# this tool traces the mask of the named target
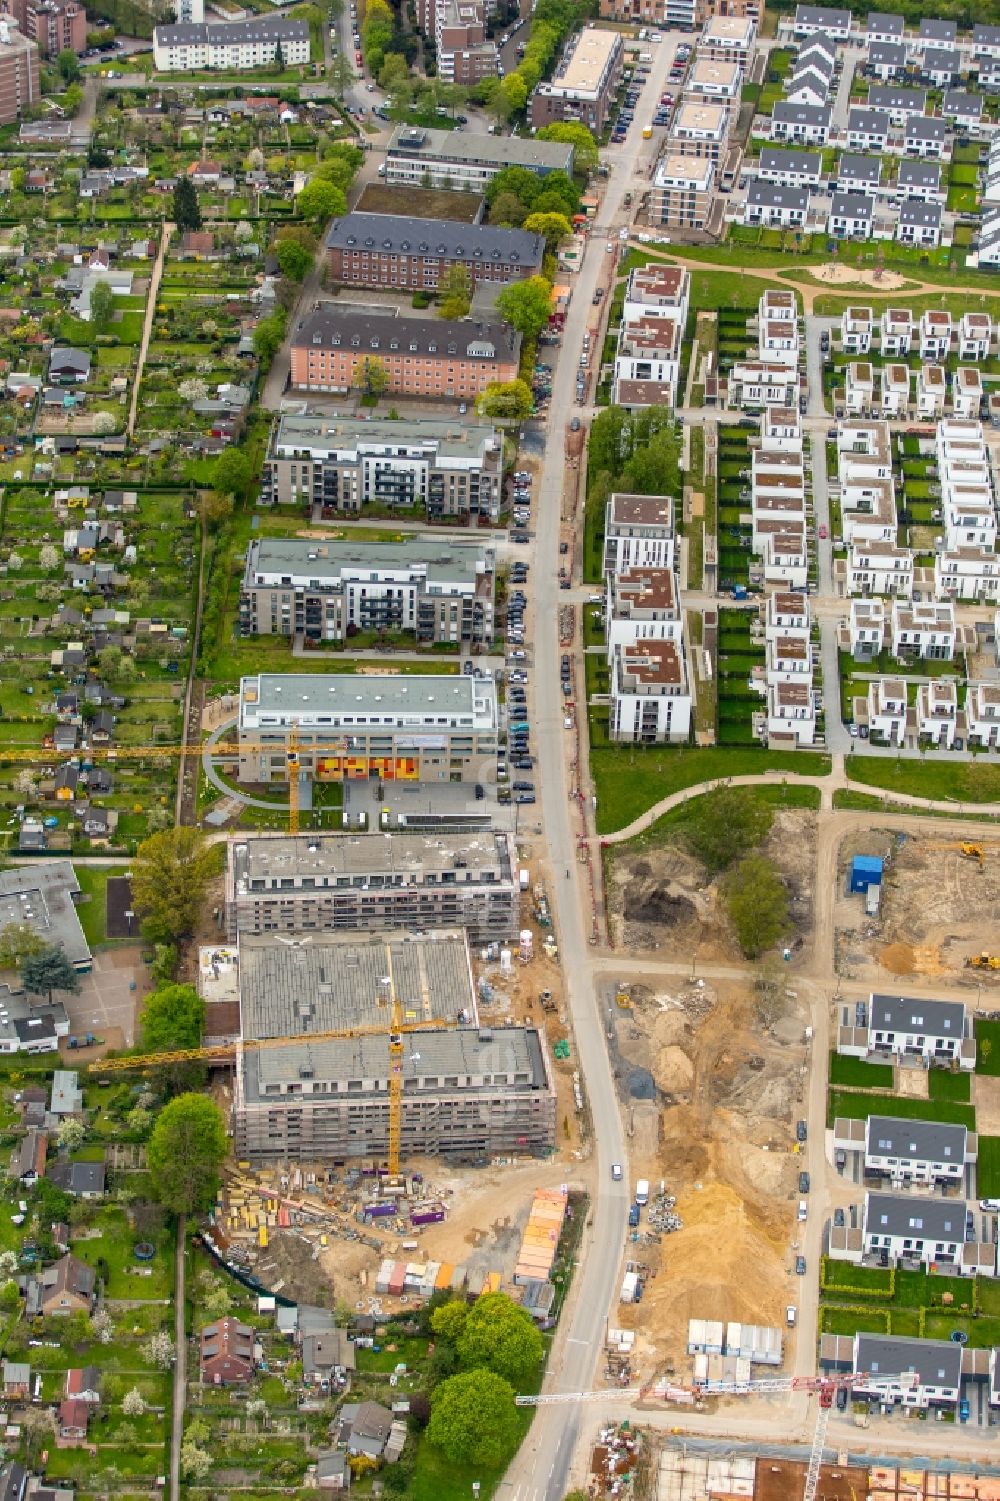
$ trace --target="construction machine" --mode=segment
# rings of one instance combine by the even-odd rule
[[[977,970],[1000,970],[1000,956],[990,954],[986,950],[980,953],[968,956],[965,961],[965,966]]]

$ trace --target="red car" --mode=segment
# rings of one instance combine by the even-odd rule
[[[818,535],[821,540],[825,540],[828,536],[828,527],[824,524],[820,524],[818,531]]]

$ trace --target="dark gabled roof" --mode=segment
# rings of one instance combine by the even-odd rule
[[[897,1377],[911,1371],[915,1371],[920,1386],[959,1388],[961,1378],[962,1347],[949,1341],[914,1339],[859,1333],[856,1337],[856,1370],[869,1372],[873,1378]]]
[[[177,46],[202,44],[224,46],[233,44],[278,41],[309,40],[308,22],[281,17],[266,17],[233,22],[215,23],[187,23],[157,26],[154,30],[155,41],[162,46]]]
[[[955,21],[932,18],[923,18],[920,23],[918,35],[920,40],[936,40],[944,42],[955,42],[957,35],[957,25]]]
[[[503,264],[528,268],[540,265],[544,254],[544,241],[541,235],[518,229],[509,229],[444,220],[415,219],[400,215],[368,213],[350,213],[332,222],[326,238],[326,248],[392,254],[426,255],[468,264]]]
[[[967,115],[981,118],[983,111],[984,100],[982,95],[974,94],[958,89],[952,89],[945,92],[942,104],[942,112],[944,116],[953,115]]]
[[[905,27],[905,20],[902,14],[894,13],[870,12],[867,18],[867,32],[870,34],[874,32],[889,32],[894,36],[902,38]]]
[[[805,152],[768,145],[761,145],[759,164],[760,169],[803,174],[819,178],[822,168],[822,154],[818,151]]]
[[[947,124],[943,119],[917,114],[911,114],[906,121],[906,134],[907,138],[944,140],[947,135]]]
[[[966,1009],[963,1002],[890,995],[886,993],[876,993],[871,996],[869,1008],[869,1030],[919,1034],[934,1037],[952,1038],[960,1042],[964,1036]]]
[[[864,1213],[864,1229],[869,1234],[922,1238],[928,1240],[965,1243],[968,1208],[965,1200],[932,1198],[924,1196],[870,1192],[866,1195]]]
[[[841,157],[838,169],[838,178],[849,178],[858,179],[876,186],[881,180],[882,163],[881,158],[861,153],[844,153]]]
[[[806,211],[809,203],[809,189],[792,186],[782,186],[764,181],[758,181],[751,184],[747,192],[747,204]]]
[[[924,90],[897,86],[890,84],[872,84],[869,89],[868,100],[869,108],[889,111],[894,110],[905,110],[918,114],[922,114],[926,104],[926,94]]]
[[[855,193],[835,192],[832,198],[831,213],[834,217],[841,217],[853,219],[869,219],[873,217],[874,211],[874,202],[867,194]]]
[[[873,1115],[868,1117],[866,1131],[866,1151],[868,1155],[885,1156],[908,1162],[941,1162],[962,1167],[965,1161],[967,1128],[961,1125],[897,1118],[890,1116]]]
[[[940,186],[941,167],[940,163],[905,158],[900,160],[897,182],[902,185],[904,183]]]
[[[882,110],[860,106],[854,106],[849,110],[847,131],[855,131],[870,134],[880,134],[887,135],[890,127],[890,121],[888,115]]]
[[[830,127],[832,111],[828,104],[814,105],[806,103],[797,103],[787,100],[778,100],[775,104],[771,119],[781,122],[820,125]]]
[[[381,315],[356,306],[325,304],[301,320],[292,336],[295,347],[342,348],[346,351],[391,353],[395,350],[421,355],[454,353],[466,356],[471,348],[478,345],[483,351],[482,357],[515,356],[520,342],[513,330],[503,323],[489,323],[474,319],[450,320]]]
[[[940,226],[942,214],[941,204],[937,203],[911,199],[907,199],[900,205],[899,223],[936,228]]]

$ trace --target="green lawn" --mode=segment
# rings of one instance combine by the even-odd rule
[[[838,1116],[863,1120],[873,1113],[895,1118],[923,1120],[966,1125],[971,1130],[975,1130],[975,1112],[971,1105],[947,1100],[925,1100],[906,1097],[863,1094],[832,1088],[828,1095],[828,1126]]]
[[[949,1100],[955,1102],[969,1103],[971,1099],[971,1075],[967,1072],[954,1073],[941,1068],[931,1068],[928,1076],[929,1096],[931,1100],[942,1101]]]
[[[1000,1197],[1000,1137],[990,1136],[979,1136],[978,1142],[977,1188],[980,1197]]]
[[[859,755],[855,753],[845,759],[849,780],[892,791],[935,800],[954,800],[975,803],[1000,801],[1000,767],[983,763],[932,761]]]
[[[851,1089],[892,1089],[894,1082],[894,1071],[892,1066],[887,1064],[874,1064],[862,1059],[847,1057],[832,1051],[830,1058],[829,1078],[832,1085],[837,1085]]]
[[[766,771],[793,772],[806,776],[824,776],[830,771],[830,757],[814,752],[769,752],[761,748],[723,748],[707,749],[592,745],[589,758],[597,796],[597,832],[606,833],[626,827],[651,806],[678,790],[706,781],[741,775],[763,775]]]
[[[987,1076],[1000,1077],[1000,1022],[976,1018],[974,1028],[977,1045],[977,1055],[976,1072]]]
[[[83,898],[77,910],[86,939],[92,950],[104,945],[108,942],[106,931],[107,897],[107,883],[109,878],[121,876],[127,872],[129,866],[92,866],[80,861],[74,866]]]

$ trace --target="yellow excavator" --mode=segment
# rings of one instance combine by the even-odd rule
[[[993,971],[1000,970],[1000,956],[992,955],[984,951],[980,953],[972,955],[966,958],[965,963],[966,967],[981,970],[989,970]]]

